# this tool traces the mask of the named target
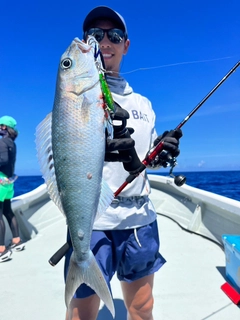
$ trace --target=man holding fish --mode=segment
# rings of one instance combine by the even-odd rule
[[[91,249],[102,271],[109,288],[111,279],[116,272],[121,284],[128,320],[153,320],[152,314],[154,299],[152,293],[154,278],[154,273],[160,269],[166,261],[159,252],[160,245],[155,210],[149,198],[150,185],[145,171],[125,188],[111,203],[107,210],[96,219],[93,224],[93,231],[91,237]],[[155,114],[148,99],[134,92],[127,82],[119,74],[120,65],[123,55],[127,54],[130,43],[125,22],[121,15],[107,7],[101,6],[95,8],[87,15],[83,24],[84,40],[92,36],[98,41],[100,50],[103,58],[106,71],[106,79],[114,101],[126,111],[123,117],[129,117],[127,124],[132,137],[122,142],[128,145],[124,148],[132,147],[135,140],[135,148],[139,158],[144,159],[147,153],[163,136],[157,136],[155,128]],[[67,320],[95,320],[98,314],[100,299],[98,294],[83,282],[77,290],[69,305],[66,317]],[[106,156],[103,168],[103,177],[112,191],[116,191],[130,173],[123,168],[124,161],[130,161],[118,156],[118,151],[114,150],[112,159],[111,153]],[[164,149],[174,157],[179,155],[179,140],[182,134],[180,129],[175,131],[173,137],[164,137]],[[65,266],[65,277],[69,271],[70,257],[72,253],[72,247],[66,255]],[[114,139],[112,146],[110,144],[110,151],[115,149],[119,150],[124,147],[121,142]],[[161,156],[152,167],[158,167],[165,164]],[[127,165],[131,168],[131,162]]]

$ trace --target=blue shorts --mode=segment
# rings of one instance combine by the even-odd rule
[[[115,272],[117,272],[117,276],[120,281],[132,282],[146,276],[154,273],[161,268],[166,261],[159,253],[159,246],[160,246],[158,233],[157,220],[152,223],[136,229],[137,237],[134,233],[134,229],[121,230],[93,231],[92,234],[91,243],[90,247],[102,271],[110,290],[111,291],[110,282]],[[77,290],[73,298],[85,298],[95,293],[91,288],[84,284],[82,284]],[[66,281],[67,272],[70,258],[72,252],[72,248],[70,248],[65,257],[64,276]],[[68,235],[68,241],[70,240],[69,233]]]

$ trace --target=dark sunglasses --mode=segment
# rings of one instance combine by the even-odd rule
[[[121,43],[123,39],[126,35],[125,34],[122,30],[115,28],[110,29],[94,28],[90,28],[89,30],[85,32],[85,39],[90,35],[94,37],[98,41],[96,42],[101,42],[103,39],[106,32],[108,38],[112,43],[116,44]]]

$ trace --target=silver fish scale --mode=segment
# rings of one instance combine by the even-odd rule
[[[100,88],[97,87],[74,100],[68,100],[66,105],[65,99],[56,99],[52,115],[52,143],[54,162],[58,188],[60,195],[62,206],[66,216],[73,244],[75,254],[78,260],[84,259],[83,255],[89,250],[90,239],[93,222],[96,215],[100,193],[105,145],[104,120],[104,113],[99,101],[94,101],[93,97],[100,94]],[[81,240],[78,235],[80,231],[84,234]]]

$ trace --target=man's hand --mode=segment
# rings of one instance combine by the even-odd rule
[[[107,139],[106,146],[105,161],[118,161],[123,163],[123,168],[131,174],[137,174],[143,165],[138,156],[135,149],[135,141],[131,138],[131,134],[135,131],[133,130],[135,129],[126,127],[127,120],[129,116],[128,112],[120,107],[119,105],[115,103],[115,112],[112,118],[114,120],[121,120],[121,125],[113,124],[114,130],[114,135],[113,139]],[[116,151],[118,152],[111,152]]]
[[[177,130],[166,131],[161,135],[154,141],[154,146],[156,146],[159,142],[163,141],[163,149],[157,157],[151,162],[150,167],[154,168],[161,167],[159,166],[167,167],[169,159],[174,158],[176,158],[180,153],[179,144],[179,140],[182,136],[182,130],[180,129],[175,129]]]
[[[131,161],[131,157],[127,154],[121,154],[121,155],[117,152],[112,152],[114,151],[125,150],[129,150],[133,148],[135,144],[135,141],[130,137],[128,138],[107,139],[106,144],[105,161],[112,162],[129,162]]]
[[[106,142],[106,146],[105,161],[112,162],[126,162],[126,163],[131,161],[131,158],[127,151],[135,147],[135,141],[129,136],[135,131],[131,128],[126,128],[126,122],[128,118],[129,120],[129,114],[126,110],[122,108],[116,103],[115,104],[115,111],[112,117],[113,122],[114,120],[121,121],[121,125],[113,125],[114,129],[114,134],[113,139],[107,139]],[[119,152],[112,152],[115,151],[123,151],[125,150],[126,152],[119,154]],[[128,131],[130,135],[125,135],[126,131]]]
[[[163,141],[163,149],[167,151],[171,154],[172,157],[176,157],[180,154],[179,145],[179,140],[182,136],[182,130],[180,129],[175,129],[177,130],[166,131],[161,135],[154,141],[154,146],[155,146],[161,141]]]

